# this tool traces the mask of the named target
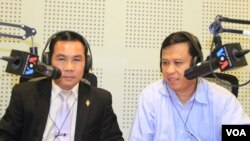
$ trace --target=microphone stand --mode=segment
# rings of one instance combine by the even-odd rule
[[[214,22],[210,25],[210,31],[215,34],[218,35],[219,33],[226,32],[231,33],[242,34],[250,36],[250,31],[241,30],[235,29],[228,29],[222,28],[221,22],[235,23],[238,24],[246,24],[250,25],[250,21],[246,20],[232,19],[224,17],[220,16],[222,15],[217,15]]]
[[[212,59],[213,57],[217,57],[216,54],[216,50],[222,47],[223,46],[221,41],[221,37],[220,37],[219,33],[226,32],[234,33],[239,34],[244,34],[244,32],[243,30],[229,29],[223,29],[221,22],[228,22],[242,24],[250,24],[250,21],[244,20],[232,19],[224,17],[220,16],[222,15],[217,15],[214,22],[211,24],[209,28],[211,33],[213,33],[213,38],[212,42],[213,42],[210,49],[210,54],[209,58],[210,64],[209,64],[212,75],[219,81],[223,84],[227,85],[229,85],[218,78],[218,77],[214,72],[212,66]],[[242,84],[236,85],[230,85],[228,86],[235,87],[240,87],[248,84],[249,82],[250,84],[250,80],[248,80],[248,81]],[[213,50],[212,51],[213,43],[215,44],[215,49]],[[249,34],[250,35],[248,32],[250,31],[246,32]],[[219,59],[220,61],[220,58]]]
[[[22,39],[24,40],[31,36],[32,45],[30,48],[30,52],[31,53],[17,50],[12,50],[11,53],[11,57],[0,58],[1,59],[8,61],[6,72],[19,75],[21,76],[19,82],[30,80],[30,79],[39,77],[44,76],[49,77],[53,79],[56,79],[60,77],[61,73],[59,69],[55,67],[47,65],[41,62],[39,62],[39,57],[37,51],[37,47],[33,47],[33,37],[36,33],[36,30],[25,25],[21,25],[8,23],[0,22],[0,25],[8,26],[13,27],[20,28],[24,30],[25,34],[20,36],[16,35],[12,35],[1,33],[0,32],[0,36],[15,38]],[[13,61],[10,60],[15,60],[13,64]]]
[[[242,24],[250,24],[250,21],[245,20],[233,19],[225,17],[223,17],[219,15],[218,14],[218,18],[220,21],[233,23]]]
[[[31,36],[34,36],[36,34],[36,30],[33,28],[31,28],[27,26],[22,24],[23,25],[14,24],[10,23],[0,22],[0,25],[8,26],[13,27],[20,28],[24,30],[25,32],[25,34],[21,36],[16,35],[12,35],[8,34],[0,33],[0,37],[3,36],[3,37],[7,37],[16,38],[24,40]]]
[[[30,27],[22,24],[21,25],[17,24],[2,22],[0,22],[0,25],[6,26],[10,27],[19,28],[25,31],[25,34],[23,35],[14,35],[2,33],[0,33],[0,37],[7,37],[20,39],[25,40],[30,37],[31,37],[31,41],[32,45],[29,50],[30,50],[30,53],[34,55],[38,56],[38,54],[37,47],[34,47],[34,42],[33,38],[36,33],[36,29]],[[20,82],[28,80],[35,76],[41,76],[37,74],[36,74],[33,76],[25,75],[21,75],[20,78]]]

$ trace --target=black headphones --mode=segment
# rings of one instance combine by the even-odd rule
[[[196,52],[198,55],[193,57],[192,58],[191,64],[190,67],[192,67],[196,65],[198,63],[203,61],[203,54],[201,50],[201,46],[197,37],[193,35],[188,32],[184,31],[180,31],[182,32],[178,32],[180,33],[188,39],[194,48]]]
[[[60,35],[65,33],[68,32],[69,34],[73,34],[79,37],[80,37],[81,42],[84,44],[85,52],[86,55],[87,53],[85,60],[85,68],[84,73],[88,73],[91,68],[92,70],[92,57],[91,50],[87,41],[83,36],[78,33],[77,33],[73,31],[62,31],[58,32],[52,35],[47,41],[44,50],[43,48],[42,57],[42,62],[48,65],[51,65],[51,59],[52,53],[51,55],[49,50],[49,52],[45,52],[48,47],[49,45],[50,47],[51,42],[55,41],[59,36],[60,38]]]
[[[188,32],[184,31],[179,31],[171,34],[166,38],[165,38],[162,44],[160,55],[160,70],[162,73],[162,65],[161,67],[162,63],[161,61],[162,57],[162,51],[165,46],[169,44],[173,44],[174,42],[178,43],[181,41],[177,41],[175,40],[180,40],[180,39],[180,38],[184,38],[179,36],[181,35],[188,39],[190,41],[186,41],[191,43],[190,44],[189,46],[193,46],[195,51],[197,55],[192,57],[192,60],[190,64],[190,67],[195,66],[198,62],[202,62],[203,60],[203,55],[201,50],[201,46],[197,37]],[[182,40],[184,40],[185,39],[181,39]]]

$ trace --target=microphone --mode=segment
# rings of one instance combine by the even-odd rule
[[[234,54],[235,57],[238,58],[242,57],[249,52],[250,52],[249,48],[248,50],[244,50],[236,52]]]
[[[37,55],[25,52],[16,50],[12,50],[10,56],[8,57],[4,57],[0,58],[8,62],[6,69],[6,72],[10,73],[24,76],[31,77],[35,74],[34,66],[35,66],[38,60],[38,56]]]
[[[20,63],[20,59],[16,57],[8,56],[3,56],[1,57],[0,58],[0,59],[10,62],[11,62],[17,65],[18,64]]]
[[[6,72],[23,76],[28,78],[32,78],[38,74],[36,73],[38,73],[47,77],[49,77],[55,79],[59,78],[61,76],[61,72],[58,68],[51,66],[45,64],[39,61],[38,56],[34,54],[21,51],[17,50],[12,50],[11,53],[12,54],[8,57],[1,57],[0,59],[7,61],[8,61]]]
[[[209,61],[200,62],[194,66],[186,70],[184,74],[185,77],[190,80],[195,78],[200,77],[207,75],[211,73],[210,65],[210,61],[208,60]],[[213,69],[214,70],[219,68],[220,67],[219,60],[218,62],[217,58],[214,58],[213,60],[212,58],[211,65]]]
[[[58,68],[48,65],[47,65],[43,63],[38,61],[36,66],[35,67],[35,71],[41,74],[46,76],[47,77],[54,79],[56,79],[60,78],[61,74],[61,72]]]
[[[249,52],[249,50],[242,50],[240,44],[238,43],[234,43],[232,44],[225,44],[224,46],[220,47],[213,51],[211,58],[212,57],[211,63],[209,59],[206,60],[206,61],[199,63],[196,65],[188,69],[184,72],[184,76],[188,79],[193,79],[195,78],[204,76],[209,74],[213,71],[219,68],[220,68],[221,71],[227,71],[225,70],[235,69],[239,67],[246,66],[247,64],[246,60],[244,56],[245,54]],[[210,67],[210,66],[210,62],[212,67],[212,71]]]

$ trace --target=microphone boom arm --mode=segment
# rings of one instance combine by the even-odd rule
[[[233,19],[225,17],[223,17],[219,15],[220,16],[216,16],[219,17],[217,19],[224,22],[236,23],[241,24],[250,24],[250,21],[246,20]]]
[[[222,15],[217,15],[214,22],[210,25],[210,28],[209,26],[210,32],[211,32],[216,36],[218,36],[218,34],[223,32],[234,33],[239,34],[250,35],[250,31],[239,30],[235,29],[224,29],[221,24],[223,22],[235,23],[240,24],[249,24],[250,26],[250,21],[246,20],[232,19],[225,17],[220,16]]]
[[[24,40],[31,36],[34,36],[36,34],[36,30],[35,29],[22,24],[23,25],[14,24],[10,23],[0,22],[0,26],[1,25],[12,27],[20,28],[24,30],[25,32],[25,34],[21,36],[16,35],[12,35],[8,34],[0,33],[0,37],[3,36],[3,37],[7,37],[16,38]]]
[[[242,24],[249,24],[250,26],[250,21],[244,20],[232,19],[224,17],[217,15],[214,22],[209,26],[209,29],[213,36],[212,44],[210,50],[210,56],[208,56],[207,60],[209,60],[210,64],[209,62],[210,71],[216,79],[217,79],[222,83],[226,85],[223,81],[221,81],[215,74],[213,70],[217,68],[212,66],[212,59],[216,57],[219,61],[220,65],[220,69],[221,71],[225,71],[229,69],[234,68],[245,66],[247,65],[244,55],[248,53],[250,51],[248,50],[242,50],[240,44],[238,43],[223,45],[222,46],[221,38],[219,34],[219,33],[226,32],[238,34],[249,35],[250,37],[250,31],[241,30],[233,29],[223,29],[222,25],[221,24],[222,22],[226,22]],[[246,85],[250,83],[250,79],[248,81],[242,84],[236,85],[231,85],[231,87],[240,87]],[[212,50],[213,46],[213,42],[215,44],[215,48],[216,49]]]

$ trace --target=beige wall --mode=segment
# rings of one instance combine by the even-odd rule
[[[127,140],[132,122],[137,102],[137,96],[144,87],[150,83],[160,78],[159,63],[159,55],[161,43],[166,36],[170,33],[179,30],[186,30],[195,34],[199,37],[203,47],[204,56],[208,56],[212,35],[208,29],[210,24],[213,22],[216,15],[222,15],[222,16],[235,19],[250,20],[250,1],[244,0],[205,0],[83,0],[14,0],[0,0],[1,5],[0,12],[1,17],[0,21],[18,24],[24,24],[36,29],[37,33],[34,37],[34,44],[37,48],[40,56],[48,37],[54,33],[65,29],[79,31],[88,41],[91,48],[93,59],[93,72],[98,76],[98,86],[109,90],[113,95],[113,101],[114,109],[117,114],[120,126],[124,133],[125,140]],[[0,115],[1,117],[9,101],[10,92],[13,85],[18,82],[19,77],[5,72],[6,62],[0,60],[0,81],[1,85],[0,94]],[[16,39],[4,38],[0,38],[0,56],[9,55],[11,49],[16,49],[28,51],[31,46],[31,38],[24,41]],[[223,43],[229,43],[240,42],[243,49],[250,49],[250,37],[226,33],[221,34]],[[239,99],[250,116],[250,89],[249,85],[239,88]],[[237,76],[242,84],[250,79],[250,65],[227,73],[233,74]],[[15,34],[23,34],[23,32],[17,29],[0,26],[0,32],[5,32]],[[250,29],[250,25],[242,25],[225,23],[225,27],[233,29]],[[248,54],[247,58],[248,64],[250,61],[250,57]]]

